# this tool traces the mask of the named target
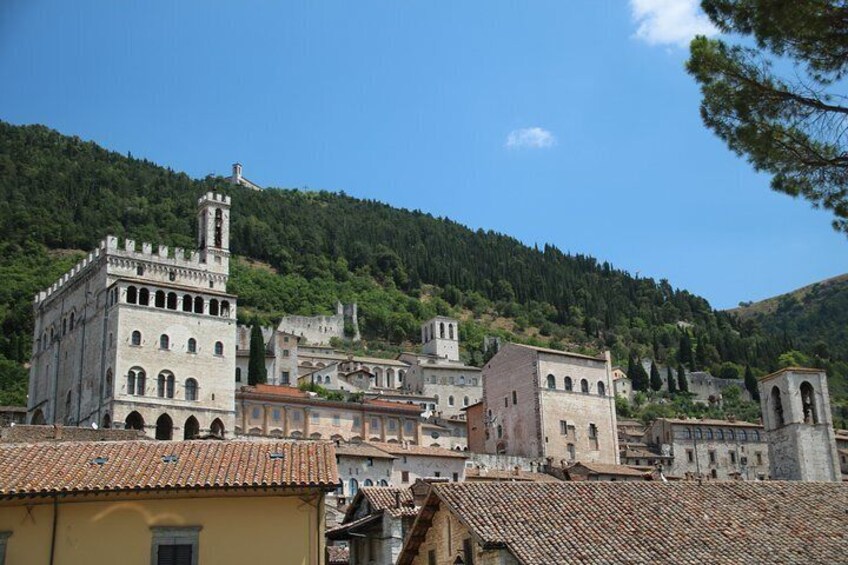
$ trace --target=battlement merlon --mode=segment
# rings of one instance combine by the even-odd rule
[[[204,203],[209,202],[213,202],[219,205],[227,206],[231,206],[231,197],[227,195],[222,194],[213,192],[208,192],[204,195],[198,199],[198,207],[201,207]]]
[[[154,244],[147,242],[142,242],[140,252],[134,239],[125,238],[123,248],[119,244],[119,237],[108,234],[99,244],[97,248],[90,253],[46,289],[37,293],[33,300],[36,305],[46,300],[88,271],[92,265],[102,259],[116,258],[139,262],[143,266],[158,266],[176,270],[187,270],[193,273],[208,274],[228,278],[227,273],[222,273],[213,265],[205,262],[199,250],[191,250],[188,254],[183,247],[176,247],[172,250],[166,245],[157,245],[154,252]]]

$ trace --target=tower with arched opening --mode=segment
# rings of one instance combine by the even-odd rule
[[[769,446],[770,475],[773,480],[840,481],[841,477],[830,408],[830,402],[825,371],[817,369],[791,367],[763,377],[758,382],[764,425]]]
[[[459,361],[459,327],[458,320],[451,318],[441,316],[437,316],[421,325],[421,335],[423,347],[423,353],[451,361]]]

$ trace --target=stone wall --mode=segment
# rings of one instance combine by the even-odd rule
[[[7,443],[29,443],[51,441],[109,441],[142,440],[149,439],[143,432],[135,430],[71,427],[47,425],[16,425],[14,426],[0,428],[0,441]]]

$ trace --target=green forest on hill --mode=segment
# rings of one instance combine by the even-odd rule
[[[229,290],[239,295],[239,320],[272,322],[284,314],[331,313],[336,300],[359,302],[361,331],[371,351],[396,351],[417,342],[420,322],[437,313],[462,317],[460,338],[466,360],[479,365],[484,361],[484,336],[496,335],[506,339],[589,352],[611,349],[615,362],[626,366],[630,357],[651,357],[658,362],[742,378],[747,365],[756,374],[765,374],[793,361],[824,367],[831,377],[831,394],[840,401],[845,397],[848,353],[843,346],[817,347],[817,341],[763,329],[762,320],[744,319],[712,309],[705,299],[672,287],[669,281],[635,277],[589,256],[565,253],[553,246],[530,247],[507,235],[481,230],[474,231],[452,221],[338,193],[291,190],[256,191],[232,186],[220,176],[198,179],[41,127],[0,125],[0,403],[23,403],[32,329],[32,296],[55,280],[107,234],[186,248],[194,247],[196,199],[201,193],[215,189],[232,195],[231,247],[235,256]],[[813,334],[817,329],[808,323],[803,330]]]

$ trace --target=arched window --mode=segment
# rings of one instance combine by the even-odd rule
[[[440,398],[438,394],[437,394],[433,396],[437,405],[438,405],[440,401]]]
[[[210,429],[211,434],[218,438],[223,439],[225,435],[225,429],[223,424],[220,419],[216,418],[211,424]]]
[[[160,349],[167,350],[169,349],[170,343],[169,337],[167,334],[163,334],[161,335],[160,336],[159,345]]]
[[[164,399],[165,393],[166,376],[165,373],[160,373],[157,378],[157,396]]]
[[[215,211],[215,224],[214,241],[215,247],[220,248],[223,246],[223,222],[222,211],[219,207]]]
[[[143,396],[145,392],[145,374],[144,370],[138,367],[132,367],[127,374],[127,395],[139,395]]]
[[[224,317],[230,317],[230,302],[225,300],[221,302],[220,316]]]
[[[755,430],[756,431],[752,431],[752,441],[759,442],[760,440],[760,436],[759,432]]]
[[[210,299],[209,302],[209,314],[213,316],[218,316],[219,314],[219,303],[217,299]]]
[[[194,416],[189,416],[189,418],[185,421],[184,426],[184,439],[189,440],[197,438],[199,435],[199,424],[197,420]]]
[[[379,482],[379,486],[384,487],[385,487],[389,486],[388,482],[384,479],[381,479]]]
[[[449,339],[454,339],[454,329],[452,324],[450,324],[448,325],[449,335]]]
[[[597,390],[598,396],[605,396],[605,384],[601,381],[600,380],[597,384]]]
[[[196,353],[197,345],[196,340],[193,338],[189,338],[188,342],[187,343],[187,349],[188,353]]]
[[[111,398],[113,393],[113,373],[111,368],[107,370],[106,376],[105,389],[105,394],[106,398]]]
[[[696,428],[695,431],[695,439],[702,439],[702,431],[700,428]]]
[[[224,347],[222,342],[218,341],[216,341],[214,347],[214,354],[220,356],[224,355]]]
[[[105,413],[102,422],[102,428],[107,429],[111,428],[112,421],[110,415],[107,413]]]
[[[242,369],[237,367],[235,371],[235,378],[236,382],[241,382],[242,378]]]
[[[705,439],[710,440],[714,439],[713,438],[713,432],[711,428],[707,428],[705,431]]]
[[[358,491],[359,485],[358,487],[358,482],[356,479],[352,478],[349,481],[349,496],[353,497],[354,496],[355,496]]]
[[[155,301],[154,306],[158,308],[165,308],[166,297],[165,296],[165,292],[161,290],[157,290],[155,294]]]
[[[132,332],[131,337],[131,345],[136,346],[140,346],[142,341],[142,335],[140,331],[136,330]]]
[[[175,379],[173,374],[168,374],[166,381],[166,394],[167,398],[174,398],[175,392]]]
[[[185,294],[182,299],[182,311],[187,312],[191,312],[193,305],[193,300],[191,296],[187,294]]]
[[[370,479],[365,479],[364,483],[363,481],[363,486],[368,487],[373,486],[373,481]]]
[[[512,393],[512,404],[515,405],[517,404],[517,391],[513,390]]]
[[[774,386],[770,394],[771,398],[772,411],[774,416],[775,422],[774,421],[776,427],[782,426],[785,424],[780,390],[777,386]]]
[[[145,288],[141,288],[139,292],[138,303],[139,305],[148,306],[149,304],[149,291]]]
[[[156,426],[155,439],[160,440],[171,440],[173,436],[173,420],[166,414],[162,414],[157,420]]]
[[[497,438],[500,439],[503,437],[503,430],[502,425],[499,424],[497,427]]]
[[[184,389],[185,387],[185,399],[188,400],[193,401],[197,400],[198,385],[196,379],[190,378],[185,381]]]
[[[806,381],[800,385],[802,408],[804,423],[811,424],[818,424],[815,394],[812,385]]]
[[[463,399],[463,406],[466,406],[466,408],[469,404],[469,397],[467,396],[466,395]]]
[[[133,411],[126,417],[125,422],[125,429],[144,430],[144,421],[141,415],[137,411]]]
[[[589,385],[587,380],[585,379],[581,379],[581,392],[584,393],[588,394],[589,392]]]
[[[168,294],[167,304],[167,308],[171,310],[177,310],[177,306],[178,300],[177,294],[173,292]]]
[[[439,325],[440,331],[440,338],[445,338],[445,327],[444,323],[440,323]]]
[[[724,440],[724,433],[723,429],[719,429],[717,430],[716,431],[716,436],[718,440]]]
[[[138,300],[138,294],[136,286],[128,286],[126,292],[126,302],[130,304],[136,304]]]
[[[69,331],[73,331],[75,326],[75,313],[71,312],[69,320]]]
[[[324,378],[324,383],[326,384],[330,384],[331,380],[331,377],[328,375],[327,374]]]
[[[564,380],[564,389],[567,391],[572,391],[573,389],[572,381],[571,377],[566,376]]]
[[[547,376],[547,388],[552,390],[556,388],[556,380],[554,375],[550,374],[548,375]]]
[[[739,431],[738,437],[740,441],[747,441],[747,433],[745,429]]]
[[[454,406],[454,398],[451,394],[448,399],[448,405],[450,406]]]
[[[204,312],[204,302],[203,298],[198,296],[194,298],[194,313],[201,314],[205,313]]]

